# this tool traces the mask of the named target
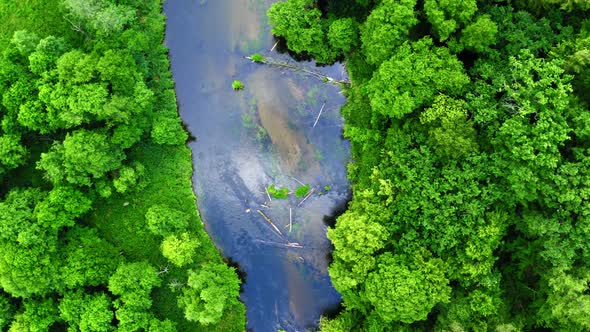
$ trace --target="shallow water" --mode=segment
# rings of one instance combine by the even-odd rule
[[[169,48],[181,117],[196,140],[191,143],[195,171],[193,181],[200,211],[208,232],[223,255],[238,263],[247,276],[241,297],[247,308],[247,327],[254,331],[299,331],[315,327],[322,312],[338,305],[341,299],[332,286],[327,272],[328,258],[332,246],[325,236],[326,228],[323,220],[348,199],[349,189],[345,166],[349,158],[349,144],[341,138],[342,124],[339,109],[344,101],[338,88],[302,73],[283,68],[252,63],[243,57],[256,51],[271,58],[292,61],[289,57],[270,50],[275,43],[270,33],[265,13],[272,0],[168,0],[163,7],[167,18],[166,43]],[[287,200],[269,199],[265,189],[270,184],[285,186],[294,191],[300,182],[312,185],[316,192],[299,206],[302,199],[292,196]],[[319,68],[309,61],[297,64],[324,73],[341,80],[344,71],[341,65]],[[237,78],[245,84],[245,90],[236,92],[231,89],[231,82]],[[312,127],[323,104],[325,108],[316,126]],[[268,222],[264,216],[268,217],[279,231]],[[303,248],[288,247],[294,243]]]

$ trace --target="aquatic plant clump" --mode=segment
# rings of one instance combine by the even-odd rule
[[[278,199],[284,199],[288,198],[289,192],[290,192],[288,188],[284,187],[277,189],[274,184],[273,184],[266,188],[268,192],[273,198]]]
[[[300,186],[295,190],[295,196],[299,198],[306,196],[309,193],[310,189],[310,185],[308,184]]]
[[[259,53],[255,53],[251,55],[250,56],[249,58],[254,62],[258,63],[262,63],[267,59],[264,56]]]
[[[232,88],[236,91],[244,89],[244,85],[241,81],[237,80],[234,80],[232,83]]]

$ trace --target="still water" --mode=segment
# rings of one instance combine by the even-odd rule
[[[168,0],[163,7],[167,18],[166,43],[169,49],[181,117],[196,140],[190,143],[194,166],[193,184],[198,198],[198,206],[208,232],[223,255],[234,260],[247,275],[241,298],[247,309],[247,328],[256,331],[300,331],[316,327],[322,312],[337,307],[341,299],[332,286],[327,271],[328,257],[332,247],[326,237],[325,220],[346,204],[350,190],[346,175],[346,164],[349,159],[349,145],[341,136],[343,123],[338,110],[345,100],[338,87],[301,72],[275,66],[252,63],[244,57],[255,51],[275,60],[286,61],[327,75],[335,79],[344,79],[344,66],[317,67],[311,62],[296,62],[287,55],[271,50],[275,44],[265,14],[273,0]],[[264,188],[272,184],[287,187],[293,192],[301,183],[308,184],[315,190],[304,202],[293,194],[286,200],[271,199]],[[246,89],[235,92],[230,86],[235,79],[242,81]],[[313,128],[320,110],[321,116]]]

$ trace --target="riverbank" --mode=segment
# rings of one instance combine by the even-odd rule
[[[445,1],[427,0],[339,1],[289,0],[274,4],[268,12],[274,33],[285,38],[290,49],[310,55],[324,64],[345,57],[352,82],[342,112],[346,121],[344,135],[351,140],[353,163],[347,166],[354,193],[350,206],[327,233],[335,248],[329,271],[336,289],[341,293],[345,309],[335,320],[322,319],[321,331],[507,331],[552,330],[585,331],[590,328],[589,270],[588,202],[588,172],[590,140],[587,132],[590,89],[588,3],[583,1]]]
[[[204,325],[186,320],[184,311],[178,306],[179,289],[169,286],[175,283],[185,284],[188,270],[198,271],[202,265],[207,263],[224,264],[222,257],[205,230],[197,208],[197,198],[194,193],[191,180],[194,172],[192,161],[192,152],[187,145],[165,146],[151,143],[143,143],[129,153],[130,159],[145,165],[148,184],[142,191],[129,195],[114,197],[98,202],[97,207],[90,216],[89,222],[94,225],[105,238],[114,243],[119,243],[121,248],[131,259],[139,261],[146,260],[156,267],[167,267],[169,272],[162,275],[162,287],[156,289],[152,295],[154,310],[158,315],[176,321],[176,331],[199,331],[240,332],[245,330],[245,309],[243,303],[237,303],[223,310],[223,316],[214,324]],[[147,230],[145,214],[152,205],[163,205],[173,207],[189,216],[189,233],[199,239],[200,244],[193,263],[179,268],[170,263],[162,256],[159,237],[152,234]],[[161,86],[170,86],[174,84],[170,74],[167,70],[160,79],[169,81],[169,85],[160,81]],[[170,61],[166,57],[166,64],[159,64],[167,69]],[[159,31],[164,34],[164,18]]]
[[[0,276],[0,328],[36,331],[75,329],[141,331],[224,331],[243,332],[245,328],[245,308],[238,300],[239,283],[237,274],[229,268],[205,231],[198,213],[191,181],[193,170],[191,151],[185,144],[188,136],[181,127],[166,49],[163,45],[165,23],[160,0],[145,1],[127,5],[108,1],[28,1],[8,0],[0,3],[0,19],[5,23],[0,30],[1,59],[0,156]],[[164,211],[170,214],[147,216],[149,211]],[[208,277],[212,271],[223,271],[223,277]],[[201,298],[201,291],[217,294],[212,298]],[[174,243],[163,254],[165,242]]]
[[[267,22],[266,11],[273,1],[222,0],[203,2],[167,2],[164,8],[168,19],[166,42],[169,49],[181,117],[196,141],[190,143],[196,172],[193,179],[199,206],[207,231],[225,256],[238,263],[247,276],[240,299],[246,304],[247,327],[255,331],[287,330],[294,331],[316,328],[321,313],[339,304],[340,296],[333,288],[327,273],[328,257],[332,247],[326,237],[325,219],[348,198],[349,186],[346,176],[346,165],[349,157],[348,144],[342,137],[342,119],[338,111],[344,100],[339,87],[319,79],[327,76],[343,82],[342,66],[316,67],[312,61],[298,61],[297,67],[308,71],[251,62],[245,57],[257,52],[288,65],[295,62],[289,55],[278,53]],[[273,184],[280,188],[286,187],[293,193],[283,200],[270,197],[265,190]],[[313,192],[302,204],[293,192],[305,183]],[[235,92],[231,84],[235,80],[240,80],[245,87]]]

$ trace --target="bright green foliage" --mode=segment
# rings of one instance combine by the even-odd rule
[[[59,305],[60,316],[64,321],[68,323],[69,328],[73,331],[90,332],[90,331],[103,332],[111,331],[113,328],[111,324],[113,320],[114,316],[111,306],[111,301],[107,295],[103,293],[89,295],[81,292],[75,292],[71,293],[66,293],[63,299],[60,300]]]
[[[0,258],[0,283],[4,290],[13,296],[28,297],[34,294],[46,294],[54,287],[56,280],[52,277],[60,272],[57,267],[58,262],[56,258],[46,259],[48,253],[53,253],[57,250],[55,243],[46,243],[45,245],[25,246],[12,242],[0,243],[0,254],[2,254],[2,258]],[[43,239],[37,238],[39,241]]]
[[[333,243],[335,248],[334,255],[334,262],[330,268],[330,272],[335,287],[347,301],[348,305],[364,309],[365,305],[358,296],[357,291],[357,287],[364,282],[369,271],[375,267],[375,252],[385,247],[385,241],[388,236],[387,230],[379,224],[368,220],[367,216],[350,211],[339,217],[338,222],[338,226],[334,229],[328,229],[328,237]]]
[[[408,323],[426,319],[428,314],[435,305],[440,302],[448,302],[451,290],[444,272],[444,265],[441,259],[429,259],[419,252],[410,258],[399,256],[382,256],[378,261],[376,270],[368,275],[366,283],[365,295],[368,301],[374,306],[375,310],[384,321],[397,321]]]
[[[522,50],[526,49],[536,56],[548,53],[554,45],[563,40],[569,32],[567,26],[562,30],[556,30],[551,27],[551,21],[545,17],[537,19],[531,14],[525,11],[514,11],[508,7],[499,7],[491,7],[489,14],[490,14],[493,21],[498,25],[497,44],[502,46],[501,49],[505,57],[512,56],[517,56]]]
[[[69,49],[69,47],[63,38],[49,36],[41,40],[40,40],[34,52],[30,54],[28,58],[29,62],[29,68],[32,73],[39,75],[50,70],[55,68],[57,59]]]
[[[346,18],[333,21],[330,25],[329,30],[327,35],[330,43],[331,47],[344,53],[348,53],[358,46],[359,40],[358,23],[352,18]]]
[[[459,100],[455,100],[444,95],[440,95],[435,98],[432,107],[424,111],[420,116],[420,122],[429,126],[430,143],[438,155],[442,158],[458,158],[477,149],[477,143],[474,137],[476,133],[467,117],[466,103]]]
[[[271,196],[276,199],[285,199],[288,197],[290,190],[286,187],[276,188],[274,184],[270,185],[266,189]]]
[[[523,3],[529,8],[538,11],[550,9],[554,6],[557,6],[562,9],[568,11],[576,10],[580,10],[585,11],[590,9],[590,0],[522,0],[517,3]]]
[[[186,146],[171,146],[146,143],[128,154],[129,158],[142,163],[146,169],[146,177],[150,180],[143,190],[133,192],[128,195],[114,195],[107,199],[98,199],[88,219],[88,223],[100,230],[102,235],[114,243],[123,243],[118,248],[122,251],[120,255],[132,261],[147,260],[155,267],[160,269],[168,265],[169,272],[161,275],[163,280],[161,286],[152,292],[153,303],[151,310],[117,310],[117,316],[132,319],[136,316],[140,318],[151,311],[157,313],[160,319],[167,318],[175,322],[178,331],[190,331],[203,329],[209,331],[241,331],[245,325],[245,310],[242,302],[228,308],[219,323],[200,328],[197,322],[190,322],[185,319],[184,312],[178,308],[177,298],[181,293],[179,287],[167,287],[170,282],[177,281],[181,283],[186,282],[188,268],[197,269],[199,265],[206,262],[223,263],[218,250],[208,238],[195,206],[195,198],[191,181],[192,169],[191,150]],[[188,227],[175,233],[188,232],[202,243],[194,256],[195,263],[182,268],[175,267],[162,256],[161,251],[162,236],[153,234],[148,227],[145,216],[146,212],[154,205],[173,207],[177,210],[182,210],[188,217]],[[152,317],[141,324],[149,328],[147,321],[151,324]],[[234,274],[230,278],[237,278]]]
[[[550,292],[546,302],[540,310],[540,315],[548,327],[559,328],[572,331],[581,331],[590,329],[590,322],[587,317],[590,317],[590,296],[587,291],[590,280],[590,274],[586,271],[580,271],[582,276],[573,275],[563,271],[555,270],[550,272],[550,276],[547,282]]]
[[[575,108],[569,95],[572,89],[568,82],[570,78],[562,75],[563,71],[560,66],[560,62],[553,61],[549,62],[539,59],[534,59],[529,52],[524,51],[519,58],[511,58],[509,62],[510,73],[498,77],[497,89],[506,93],[506,98],[495,107],[508,113],[501,123],[493,123],[490,116],[485,114],[493,110],[482,108],[475,114],[475,120],[479,122],[485,116],[491,123],[490,130],[495,129],[493,140],[496,148],[494,154],[499,162],[498,167],[504,168],[504,174],[517,198],[523,200],[534,200],[546,190],[542,179],[558,165],[562,158],[560,150],[570,139],[571,128],[567,122],[568,113]]]
[[[348,101],[342,112],[346,121],[345,136],[351,140],[353,161],[348,167],[354,195],[347,212],[338,218],[335,228],[327,232],[335,247],[329,272],[335,288],[341,292],[345,309],[335,320],[321,320],[322,331],[525,331],[541,329],[560,331],[588,331],[588,307],[590,201],[590,118],[588,110],[590,79],[590,35],[584,11],[587,1],[469,1],[431,0],[415,3],[385,1],[358,2],[365,7],[331,2],[322,7],[324,25],[353,16],[361,27],[361,51],[345,54],[352,83],[346,92]]]
[[[122,305],[117,308],[115,315],[118,322],[118,326],[117,331],[125,332],[142,331],[146,330],[149,326],[150,322],[153,318],[147,309],[147,308],[131,306],[127,305]]]
[[[76,218],[80,217],[90,210],[92,202],[84,193],[72,187],[54,187],[44,199],[40,203],[36,205],[35,210],[36,217],[39,222],[49,228],[57,229],[66,226],[73,226]]]
[[[393,118],[401,118],[419,108],[432,102],[437,92],[460,94],[464,87],[469,81],[463,70],[461,63],[445,48],[436,47],[432,45],[432,40],[426,38],[417,42],[400,46],[391,59],[383,63],[375,73],[372,79],[366,86],[371,106],[374,111]],[[382,88],[387,85],[387,89]]]
[[[115,272],[110,278],[108,284],[109,291],[119,297],[116,307],[124,306],[142,309],[147,309],[151,307],[152,302],[150,295],[152,288],[160,285],[161,281],[154,268],[146,262],[137,262],[133,263],[124,263],[119,265]]]
[[[255,53],[249,56],[253,62],[259,63],[263,63],[265,61],[265,57],[259,53]]]
[[[113,181],[113,185],[118,193],[126,193],[134,189],[141,190],[145,185],[145,167],[140,163],[135,163],[134,167],[124,166],[118,171],[118,175]]]
[[[121,31],[125,25],[135,19],[135,11],[130,7],[122,5],[117,5],[109,1],[85,0],[65,0],[64,3],[74,17],[93,30],[107,34]]]
[[[273,3],[268,12],[269,21],[272,26],[272,32],[274,35],[286,38],[288,47],[292,50],[297,53],[307,52],[315,58],[318,63],[329,63],[334,61],[337,54],[332,49],[325,47],[328,43],[326,35],[328,27],[321,19],[321,11],[315,6],[316,0],[292,0],[290,1]]]
[[[429,21],[432,25],[435,33],[441,41],[447,40],[452,33],[457,30],[460,26],[468,23],[477,10],[477,5],[476,0],[466,0],[462,1],[448,0],[426,0],[424,3],[424,10]]]
[[[355,330],[357,324],[358,318],[353,316],[350,311],[344,312],[334,319],[330,320],[326,319],[325,317],[321,317],[319,323],[320,331],[327,332],[338,332],[351,331]]]
[[[27,300],[24,304],[24,311],[21,315],[17,317],[17,321],[22,321],[23,325],[26,326],[26,331],[37,332],[48,331],[51,326],[59,319],[57,307],[53,300],[49,299],[39,301],[35,300]],[[10,330],[14,330],[12,325]]]
[[[15,31],[11,41],[12,44],[17,48],[21,55],[26,56],[30,55],[31,53],[35,51],[40,39],[35,33],[24,30],[18,30],[20,31]]]
[[[492,21],[489,15],[483,15],[478,17],[475,21],[467,26],[462,30],[461,39],[460,41],[464,48],[478,52],[483,52],[496,43],[496,37],[498,30],[496,23]]]
[[[135,81],[139,78],[139,74],[135,72],[136,68],[135,62],[132,56],[129,52],[121,50],[108,50],[100,59],[96,66],[96,68],[102,80],[102,81],[109,82],[113,90],[119,92],[127,91],[135,85]]]
[[[590,50],[586,49],[581,49],[570,56],[567,60],[566,67],[568,71],[573,72],[579,74],[586,70],[586,69],[590,64]]]
[[[184,231],[188,226],[189,219],[188,215],[178,210],[162,205],[155,205],[150,207],[145,216],[148,228],[153,234],[164,236]]]
[[[384,0],[372,11],[366,21],[361,27],[361,38],[363,50],[366,57],[366,61],[374,65],[378,65],[390,58],[394,49],[398,46],[404,43],[411,27],[418,23],[414,9],[417,0]]]
[[[306,196],[309,193],[310,187],[307,183],[306,185],[303,185],[296,188],[295,192],[295,196],[299,198]]]
[[[60,81],[69,82],[76,84],[86,83],[92,80],[95,74],[97,59],[91,55],[82,53],[80,50],[74,50],[62,55],[57,61],[57,70]]]
[[[337,258],[347,263],[360,264],[368,257],[372,257],[374,253],[385,246],[385,240],[388,236],[387,230],[379,224],[369,221],[366,216],[357,214],[353,212],[348,212],[341,216],[338,221],[338,227],[333,229],[328,229],[328,236],[336,248],[346,248],[345,251],[338,252]]]
[[[46,171],[49,178],[55,184],[63,183],[64,180],[72,184],[89,186],[96,180],[105,176],[107,172],[114,170],[120,167],[124,156],[120,150],[110,144],[107,135],[98,131],[78,130],[72,134],[68,134],[62,144],[57,143],[53,145],[50,151],[41,155],[41,159],[38,164],[38,168]]]
[[[154,122],[153,127],[151,132],[151,136],[154,142],[158,144],[162,144],[175,145],[184,144],[188,138],[188,135],[182,127],[180,119],[176,117],[175,118],[163,116],[157,118]]]
[[[189,213],[170,227],[202,241],[193,258],[192,268],[205,262],[222,263],[219,253],[206,237],[196,210],[190,181],[192,172],[190,152],[184,144],[188,136],[179,119],[166,47],[162,46],[165,20],[161,12],[161,1],[68,0],[64,1],[8,0],[0,2],[0,43],[2,47],[0,58],[0,283],[2,290],[0,323],[13,331],[47,331],[68,329],[72,331],[176,331],[194,331],[197,324],[186,320],[171,289],[161,286],[154,268],[139,265],[149,263],[157,267],[164,263],[160,250],[161,236],[149,232],[144,216],[152,205],[173,206]],[[213,330],[239,329],[245,325],[243,305],[237,303],[224,312],[224,322],[208,326]],[[187,268],[174,267],[165,276],[174,280],[186,279]],[[57,300],[63,310],[58,317]]]
[[[221,318],[223,313],[228,307],[237,303],[239,294],[239,283],[235,276],[235,269],[219,264],[208,264],[203,266],[197,271],[190,271],[187,285],[183,290],[182,295],[178,298],[179,306],[184,309],[185,317],[191,321],[196,321],[204,325],[208,325],[218,322]]]
[[[25,158],[27,153],[27,149],[20,142],[20,137],[13,135],[2,135],[0,138],[0,174],[4,173],[21,165],[25,162]]]
[[[238,80],[234,80],[232,83],[232,89],[236,91],[244,89],[244,86],[242,82]]]
[[[184,232],[179,236],[173,235],[169,235],[165,237],[161,245],[162,255],[175,265],[181,267],[194,262],[194,257],[197,253],[197,250],[200,245],[199,239],[194,238],[188,233]]]
[[[149,327],[147,331],[150,332],[175,332],[177,331],[175,323],[167,319],[163,321],[161,321],[155,318],[153,318],[150,322],[150,323]]]
[[[14,190],[9,193],[4,201],[0,203],[0,284],[5,291],[14,296],[28,297],[32,294],[40,294],[48,292],[54,286],[56,281],[53,276],[57,272],[58,257],[51,257],[41,260],[49,252],[55,252],[57,247],[55,231],[49,231],[37,223],[34,217],[34,208],[44,196],[44,192],[34,189],[27,190]]]
[[[437,328],[445,330],[479,330],[510,331],[515,332],[520,330],[511,322],[498,318],[504,316],[507,309],[500,296],[499,282],[499,275],[482,280],[491,287],[484,286],[474,290],[465,292],[461,291],[455,293],[449,304],[440,305],[441,311],[436,324]]]
[[[114,246],[98,236],[97,232],[93,229],[81,228],[74,228],[67,233],[65,240],[66,244],[64,248],[66,256],[63,268],[63,281],[68,288],[73,289],[83,285],[96,286],[106,284],[108,280],[108,276],[112,274],[121,260],[119,253]]]

